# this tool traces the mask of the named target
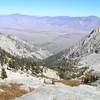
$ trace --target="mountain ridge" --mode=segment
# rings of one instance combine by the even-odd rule
[[[49,56],[50,55],[51,55],[49,51],[41,49],[37,47],[36,47],[33,45],[25,41],[21,40],[15,36],[6,35],[2,34],[0,34],[0,47],[7,52],[13,55],[14,56],[18,56],[24,58],[22,57],[26,58],[30,57],[28,58],[32,57],[31,58],[43,59]]]

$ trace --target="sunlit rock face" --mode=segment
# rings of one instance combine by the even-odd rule
[[[90,32],[90,34],[79,42],[77,44],[70,48],[70,51],[68,55],[71,57],[85,56],[93,53],[100,53],[100,27],[96,27],[95,29]]]

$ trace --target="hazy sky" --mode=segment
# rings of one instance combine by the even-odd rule
[[[0,0],[0,15],[5,14],[13,14],[17,13],[31,15],[48,16],[93,16],[91,15],[95,16],[99,16],[100,18],[100,0]]]

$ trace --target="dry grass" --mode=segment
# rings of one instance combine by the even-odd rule
[[[66,85],[73,86],[79,86],[80,85],[80,81],[76,80],[59,80],[57,81]]]
[[[0,100],[12,100],[16,98],[17,97],[19,97],[23,95],[24,94],[28,93],[29,91],[26,90],[21,88],[16,84],[11,84],[7,85],[0,85],[0,89],[4,90],[0,92]],[[30,92],[31,91],[34,89],[30,88]]]
[[[78,86],[82,83],[78,80],[63,80],[65,79],[61,80],[60,80],[53,78],[45,76],[44,77],[48,79],[53,80],[56,82],[58,82],[66,85],[73,86]]]

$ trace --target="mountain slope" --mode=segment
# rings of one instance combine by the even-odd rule
[[[81,41],[71,48],[70,47],[70,52],[69,56],[71,57],[72,55],[72,57],[76,56],[74,57],[79,56],[83,56],[88,55],[94,53],[100,53],[100,27],[98,27],[92,31],[87,37],[81,40]]]
[[[59,62],[62,62],[62,59],[65,58],[76,58],[81,59],[83,56],[85,60],[85,57],[89,55],[93,54],[97,53],[95,54],[100,54],[100,27],[97,27],[97,28],[93,30],[90,34],[78,42],[74,45],[68,49],[65,50],[61,52],[46,59],[43,61],[49,64],[55,64]]]
[[[14,37],[9,35],[7,36],[3,34],[0,34],[0,47],[7,52],[13,55],[21,57],[28,57],[26,58],[31,57],[32,57],[36,59],[36,58],[39,59],[43,59],[51,55],[49,52],[50,51],[40,49],[31,44],[28,43],[28,42],[18,39],[20,38]]]

